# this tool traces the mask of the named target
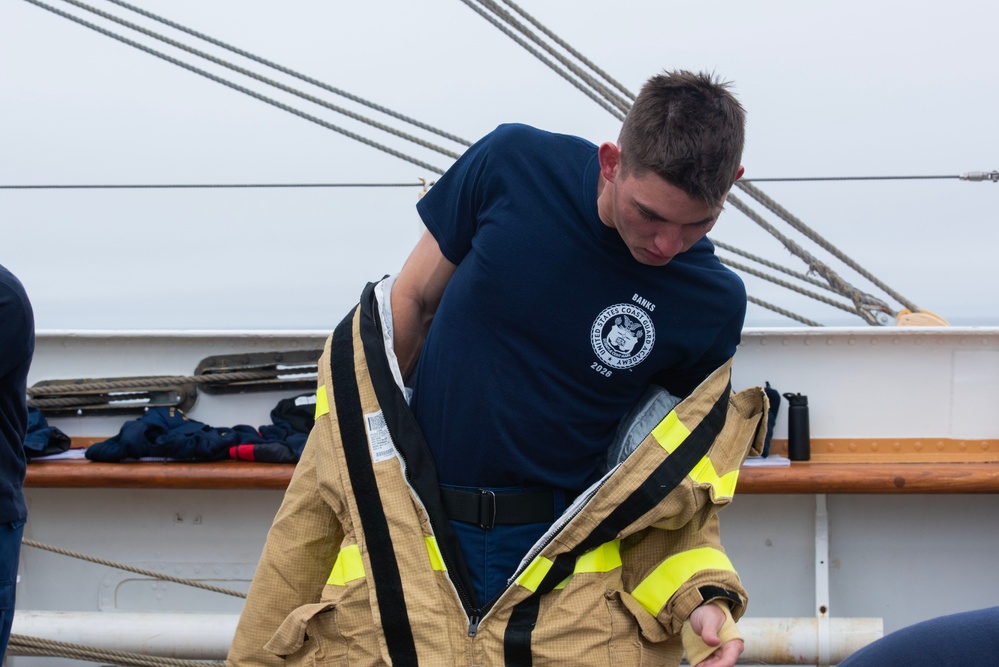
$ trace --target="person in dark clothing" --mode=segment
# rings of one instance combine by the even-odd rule
[[[596,143],[519,124],[503,124],[467,150],[416,206],[427,229],[399,272],[391,291],[394,351],[412,396],[413,412],[436,463],[441,487],[481,605],[503,594],[524,557],[578,493],[596,481],[618,424],[653,383],[683,398],[736,352],[746,311],[746,291],[739,277],[721,264],[707,235],[717,221],[730,188],[742,176],[745,112],[727,86],[711,75],[676,70],[649,78],[631,108],[616,142]],[[532,514],[498,525],[477,511],[482,496],[517,505],[538,497],[543,516]],[[690,619],[709,636],[727,620],[720,609],[706,599]],[[708,665],[732,666],[742,650],[742,640],[726,642]],[[711,617],[703,627],[697,617]]]
[[[840,663],[838,667],[890,667],[895,665],[909,667],[936,667],[944,665],[999,665],[999,606],[938,617],[897,630],[861,649]]]
[[[4,658],[13,620],[18,565],[21,542],[27,513],[23,494],[26,460],[23,446],[28,420],[26,398],[27,376],[34,350],[35,337],[33,311],[25,290],[17,278],[0,264],[0,663]]]

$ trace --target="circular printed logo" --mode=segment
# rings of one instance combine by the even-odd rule
[[[632,304],[618,304],[607,308],[598,315],[591,328],[591,345],[596,355],[609,367],[617,369],[628,369],[640,363],[650,354],[655,342],[655,329],[648,313],[643,309]]]

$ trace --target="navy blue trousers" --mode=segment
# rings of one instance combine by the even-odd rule
[[[889,634],[858,651],[839,664],[839,667],[940,667],[946,665],[999,665],[999,607],[983,609],[943,616],[909,626]]]
[[[510,525],[497,525],[487,531],[477,525],[456,521],[450,521],[457,534],[480,606],[484,605],[498,595],[506,587],[508,579],[513,575],[521,561],[533,545],[551,527],[551,523],[541,523]],[[563,513],[567,504],[564,494],[555,491],[554,516],[557,517]],[[447,488],[472,491],[479,488],[453,486]],[[500,494],[514,489],[488,489]]]
[[[16,580],[18,568],[21,543],[25,521],[20,520],[0,525],[0,664],[3,661],[10,635],[14,612],[16,587]]]

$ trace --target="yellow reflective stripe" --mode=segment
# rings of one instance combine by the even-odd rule
[[[351,581],[365,577],[365,572],[363,563],[358,545],[354,544],[341,548],[333,567],[327,582],[328,585],[344,586]]]
[[[730,472],[723,476],[719,476],[709,458],[705,456],[691,471],[690,476],[695,483],[709,484],[714,488],[715,498],[733,498],[738,477],[738,469]],[[653,430],[652,434],[663,449],[672,454],[684,441],[690,434],[689,429],[681,423],[675,411],[671,411]]]
[[[660,445],[670,454],[674,452],[690,434],[689,430],[679,419],[675,411],[672,411],[653,429],[652,434]]]
[[[330,412],[330,408],[326,389],[326,385],[320,385],[317,390],[316,395],[315,419],[318,419],[322,416]]]
[[[620,540],[613,540],[597,547],[579,557],[576,562],[573,573],[555,587],[556,590],[565,588],[573,575],[581,573],[601,573],[610,571],[621,566],[620,549]],[[538,558],[530,564],[523,574],[518,578],[516,583],[531,590],[535,591],[552,566],[552,561],[546,558]]]
[[[600,573],[609,571],[622,566],[620,554],[620,540],[613,540],[595,548],[579,557],[574,568],[574,574],[583,573]]]
[[[631,595],[651,614],[657,616],[663,607],[684,583],[699,572],[707,570],[723,570],[735,573],[734,567],[724,553],[714,548],[705,547],[682,552],[667,559],[661,564],[635,588]]]
[[[709,484],[713,487],[715,499],[733,498],[739,474],[738,468],[720,477],[709,458],[705,456],[691,471],[690,476],[695,483]]]
[[[432,569],[436,571],[446,571],[446,569],[440,549],[435,537],[431,536],[427,536],[425,539],[426,546]]]
[[[534,559],[520,576],[516,579],[517,584],[534,592],[538,587],[553,565],[552,561],[543,557],[539,557]]]

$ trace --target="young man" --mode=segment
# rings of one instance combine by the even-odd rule
[[[732,621],[743,612],[747,597],[719,542],[716,511],[730,501],[741,460],[765,436],[763,391],[730,392],[729,363],[740,337],[746,301],[743,283],[717,260],[705,236],[716,221],[729,188],[741,176],[744,112],[725,86],[704,75],[676,71],[648,81],[623,126],[619,142],[601,145],[520,125],[503,125],[468,150],[417,205],[428,229],[395,280],[368,286],[357,309],[336,328],[320,361],[316,425],[269,534],[229,656],[230,665],[320,664],[544,666],[548,665],[678,664],[684,651],[701,667],[730,667],[744,648]],[[619,425],[655,383],[677,396],[627,457],[612,454]],[[410,406],[404,397],[402,378],[413,391]]]
[[[497,493],[497,500],[552,496],[548,509],[557,516],[568,502],[595,479],[617,425],[651,382],[660,382],[677,396],[686,396],[700,381],[734,354],[741,332],[747,299],[740,279],[721,265],[704,236],[714,227],[730,187],[743,174],[744,111],[728,90],[705,75],[677,72],[649,79],[625,121],[618,142],[595,146],[577,138],[547,133],[524,126],[502,126],[468,150],[417,205],[428,230],[405,264],[392,289],[395,349],[405,377],[412,372],[413,410],[435,458],[445,494],[456,493],[455,504],[482,492]],[[499,594],[527,550],[552,522],[480,528],[475,518],[455,523],[481,604]]]
[[[0,265],[0,663],[3,659],[10,634],[14,611],[16,581],[22,535],[27,513],[22,489],[26,461],[23,445],[27,427],[26,382],[34,348],[34,324],[32,308],[22,285],[6,268]]]

